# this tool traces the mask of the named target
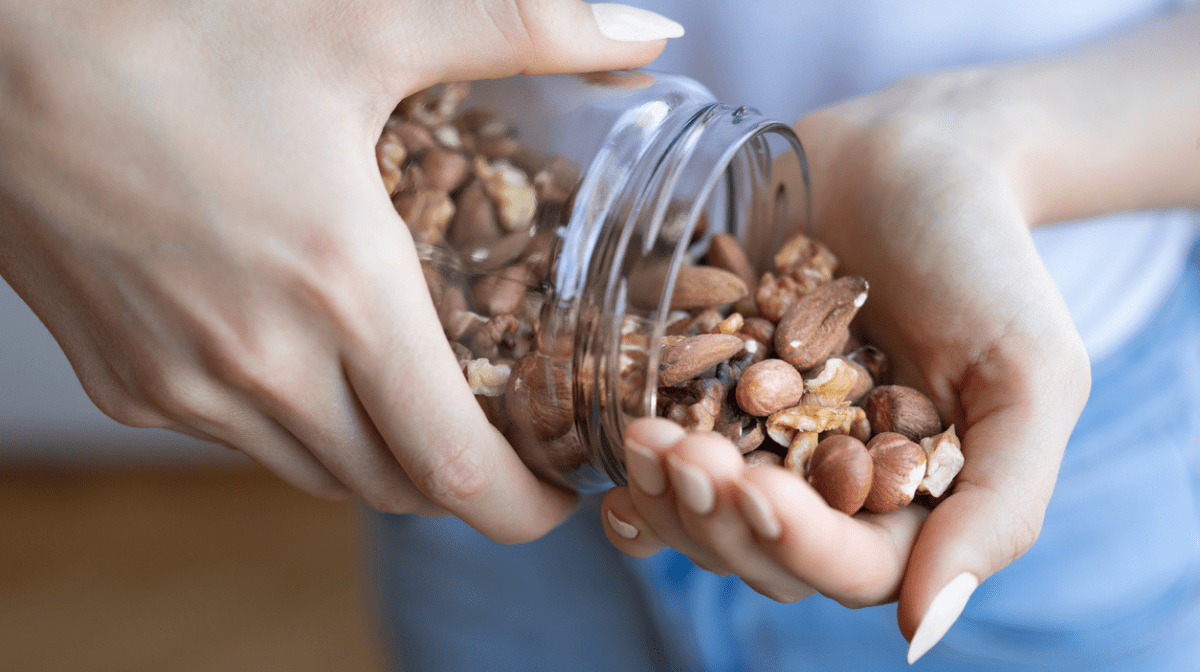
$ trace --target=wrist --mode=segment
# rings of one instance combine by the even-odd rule
[[[979,104],[998,111],[998,126],[1011,144],[1006,153],[1006,175],[1031,226],[1127,210],[1200,206],[1200,95],[1200,53],[1193,48],[1200,35],[1200,10],[1169,16],[1125,34],[1055,57],[997,68],[992,74],[993,85]]]

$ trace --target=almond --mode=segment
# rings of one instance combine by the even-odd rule
[[[709,307],[733,303],[748,295],[748,286],[738,275],[726,270],[710,266],[686,266],[679,269],[670,303],[671,310],[681,309],[685,310]]]
[[[703,334],[665,343],[662,347],[660,353],[659,386],[674,386],[689,380],[706,370],[715,366],[740,351],[744,345],[742,339],[735,335],[713,334]]]
[[[800,297],[785,313],[777,326],[774,336],[774,344],[777,355],[801,370],[811,368],[824,360],[839,349],[849,336],[848,325],[867,298],[868,282],[859,276],[846,276],[823,284],[812,291]]]
[[[754,285],[757,275],[752,263],[736,238],[728,234],[718,233],[713,236],[705,260],[710,265],[733,273],[742,279],[748,287]]]

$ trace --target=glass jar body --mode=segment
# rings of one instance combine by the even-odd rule
[[[629,419],[656,413],[660,348],[669,324],[679,316],[679,272],[703,259],[717,234],[737,239],[756,273],[766,269],[783,240],[808,222],[809,193],[803,151],[791,128],[751,110],[723,105],[698,83],[679,76],[633,71],[571,76],[524,76],[428,91],[402,102],[380,141],[380,166],[389,183],[388,143],[393,141],[392,201],[413,232],[442,323],[484,411],[533,470],[549,482],[584,492],[625,480],[620,438]],[[422,126],[433,142],[422,149],[408,137]],[[450,162],[466,168],[444,180],[436,171]]]

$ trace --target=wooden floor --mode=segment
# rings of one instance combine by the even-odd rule
[[[257,469],[236,468],[201,471],[96,472],[0,471],[0,670],[93,672],[288,671],[374,671],[379,669],[358,566],[355,511],[349,503],[328,503],[309,497]]]

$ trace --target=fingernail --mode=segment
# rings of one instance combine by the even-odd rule
[[[639,533],[638,529],[633,525],[617,517],[610,508],[607,512],[607,517],[610,527],[620,536],[627,539],[633,539],[637,537]]]
[[[741,495],[739,499],[739,508],[747,522],[754,532],[765,539],[774,540],[779,538],[782,532],[780,524],[769,502],[759,489],[751,483],[742,482],[738,485]]]
[[[698,515],[706,515],[712,511],[715,505],[715,494],[713,486],[707,475],[699,468],[671,458],[668,462],[671,473],[671,481],[674,488],[684,506]]]
[[[631,481],[650,496],[660,496],[666,489],[665,477],[657,455],[645,447],[627,439],[625,443],[625,465]]]
[[[600,32],[606,37],[612,40],[626,42],[648,41],[681,37],[684,33],[683,27],[678,23],[654,12],[626,5],[613,3],[594,3],[591,7]]]
[[[979,579],[971,572],[963,572],[950,581],[934,598],[915,632],[908,651],[907,660],[910,665],[920,658],[939,642],[962,612],[972,594],[980,583]]]

